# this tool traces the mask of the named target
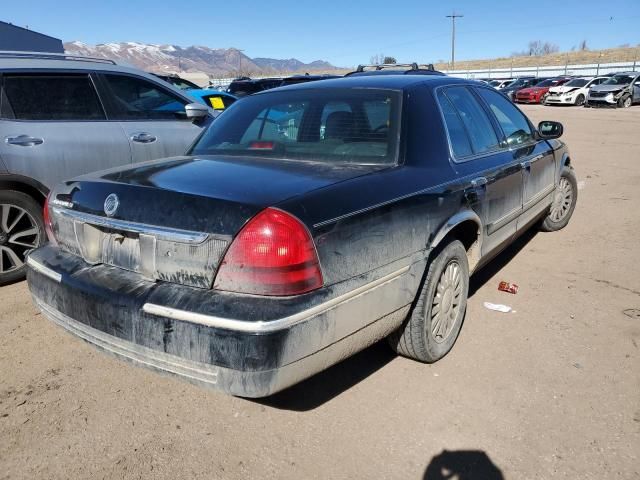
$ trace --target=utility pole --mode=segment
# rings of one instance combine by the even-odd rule
[[[464,15],[456,14],[455,11],[450,15],[447,15],[446,18],[451,18],[452,22],[452,35],[451,58],[451,69],[453,70],[455,67],[455,22],[456,18],[462,18],[463,16]]]
[[[242,49],[236,49],[239,55],[239,75],[237,76],[241,77],[243,76],[242,71],[242,53],[245,51]]]

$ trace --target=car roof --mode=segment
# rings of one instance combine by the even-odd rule
[[[174,94],[182,97],[186,100],[194,101],[193,97],[189,96],[187,91],[182,91],[155,75],[136,68],[120,65],[111,60],[98,58],[73,56],[74,55],[22,52],[12,52],[0,51],[0,71],[6,71],[17,70],[21,71],[34,70],[69,71],[86,71],[122,73],[127,73],[146,78],[155,83],[161,83],[170,88]]]
[[[480,85],[480,82],[443,75],[409,75],[399,74],[396,75],[350,76],[323,80],[320,82],[310,82],[280,87],[267,91],[258,93],[263,94],[270,92],[287,90],[318,89],[361,88],[374,88],[404,90],[420,84],[424,84],[432,88],[442,85],[455,84],[475,84]]]

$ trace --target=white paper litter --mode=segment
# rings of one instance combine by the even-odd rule
[[[512,308],[509,306],[501,304],[496,304],[488,302],[484,302],[484,307],[491,310],[506,313],[512,312]]]

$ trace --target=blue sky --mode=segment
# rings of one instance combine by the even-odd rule
[[[444,17],[454,9],[465,16],[457,21],[456,60],[498,57],[525,49],[529,41],[538,39],[558,44],[562,50],[568,50],[585,38],[592,49],[640,44],[640,0],[619,0],[609,3],[598,0],[536,0],[515,6],[515,2],[504,0],[487,1],[475,0],[453,1],[399,0],[394,2],[377,0],[362,2],[326,0],[311,2],[289,0],[259,1],[250,0],[218,2],[196,0],[164,2],[160,0],[88,0],[26,1],[4,0],[0,20],[31,28],[67,41],[78,40],[91,44],[118,41],[138,41],[148,43],[169,43],[183,46],[202,45],[214,48],[231,47],[242,48],[249,57],[296,58],[306,62],[321,58],[341,67],[368,62],[372,55],[381,53],[394,56],[400,61],[432,62],[450,57],[450,20]]]

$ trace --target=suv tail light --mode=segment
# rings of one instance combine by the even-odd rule
[[[214,284],[215,289],[261,295],[277,295],[281,296],[301,294],[321,287],[323,283],[322,275],[314,243],[308,230],[300,221],[288,213],[272,208],[267,208],[250,220],[242,229],[230,246],[219,268]]]
[[[53,225],[51,219],[51,215],[50,211],[49,202],[51,196],[51,192],[46,197],[43,209],[43,221],[45,229],[46,234],[49,242],[55,244],[57,243],[53,232]]]

